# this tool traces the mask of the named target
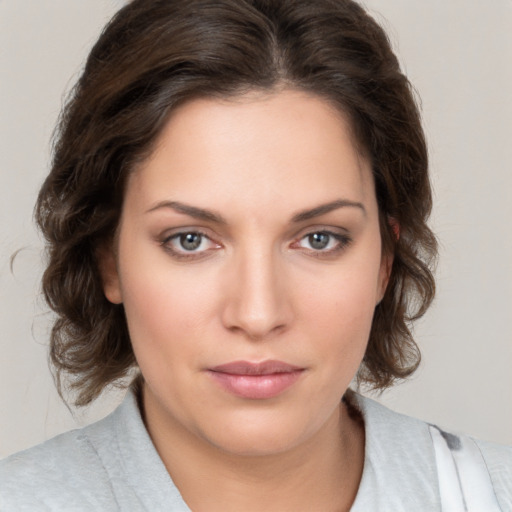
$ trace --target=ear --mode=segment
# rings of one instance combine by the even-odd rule
[[[381,302],[385,294],[390,278],[394,259],[394,255],[390,252],[382,252],[379,274],[378,290],[377,291],[378,300],[377,304]]]
[[[98,267],[102,281],[103,289],[106,298],[113,304],[120,304],[123,302],[119,277],[117,259],[114,251],[113,244],[108,244],[100,247],[96,254]]]
[[[378,293],[378,303],[381,302],[385,294],[391,275],[394,258],[394,253],[389,250],[383,249],[381,259],[381,265],[379,274]],[[400,223],[393,217],[388,216],[387,220],[393,232],[396,243],[400,238]]]
[[[393,217],[389,216],[388,217],[388,222],[391,227],[395,237],[395,239],[397,242],[400,238],[400,230],[401,232],[399,221]]]

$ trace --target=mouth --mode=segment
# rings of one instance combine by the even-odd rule
[[[245,361],[235,361],[208,369],[208,373],[225,391],[236,396],[248,399],[261,400],[276,397],[295,384],[300,378],[306,369],[280,361],[270,360],[259,363],[253,363]]]

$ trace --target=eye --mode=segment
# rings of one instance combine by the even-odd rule
[[[342,250],[351,242],[351,238],[344,234],[341,234],[328,231],[317,231],[315,232],[309,233],[301,238],[297,243],[298,247],[309,250],[316,253],[327,253],[331,254]]]
[[[185,234],[181,234],[176,237],[176,241],[177,241],[181,249],[183,249],[186,251],[194,251],[197,249],[199,249],[204,242],[205,239],[202,234],[198,233],[187,233]]]
[[[310,234],[305,238],[310,247],[316,250],[326,250],[333,241],[333,237],[330,234],[322,232]]]
[[[197,255],[201,255],[209,250],[221,247],[214,242],[204,233],[197,231],[188,231],[186,232],[179,232],[165,238],[162,242],[162,246],[174,256],[178,258],[182,258],[193,257]]]

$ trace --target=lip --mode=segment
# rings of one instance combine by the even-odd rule
[[[301,376],[305,369],[281,361],[273,360],[269,360],[258,363],[254,363],[245,361],[236,361],[224,364],[208,369],[210,376],[226,391],[236,396],[248,399],[261,400],[275,397],[282,393],[293,385]]]

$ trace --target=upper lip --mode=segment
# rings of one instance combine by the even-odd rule
[[[210,371],[235,375],[267,375],[279,373],[289,373],[305,369],[303,368],[280,361],[276,360],[269,360],[257,363],[245,361],[235,361],[220,365],[210,368]]]

